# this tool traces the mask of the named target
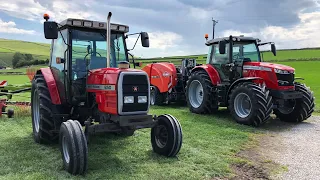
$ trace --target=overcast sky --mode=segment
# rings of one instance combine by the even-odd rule
[[[218,21],[216,28],[216,37],[242,34],[246,36],[254,36],[264,41],[275,41],[277,49],[290,48],[313,47],[320,46],[320,0],[63,0],[0,0],[0,38],[16,39],[30,41],[44,42],[51,43],[44,39],[43,30],[43,14],[48,13],[51,17],[51,19],[59,22],[66,18],[81,18],[93,20],[105,21],[108,11],[113,12],[112,22],[117,23],[122,23],[130,26],[130,33],[144,31],[148,31],[150,38],[150,48],[142,48],[139,42],[133,53],[137,56],[146,57],[153,57],[179,55],[187,55],[208,53],[205,44],[204,34],[208,33],[210,38],[212,38],[212,17]],[[131,37],[127,40],[130,48],[136,37]]]

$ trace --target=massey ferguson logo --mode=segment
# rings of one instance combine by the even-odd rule
[[[138,91],[138,87],[137,86],[133,86],[132,88],[134,92],[137,92]]]

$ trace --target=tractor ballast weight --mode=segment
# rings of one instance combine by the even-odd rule
[[[175,156],[180,150],[182,143],[182,129],[178,120],[170,114],[166,114],[157,116],[148,114],[150,99],[150,83],[147,74],[143,71],[129,68],[128,50],[126,48],[125,35],[129,30],[128,26],[110,23],[111,15],[110,11],[106,23],[94,21],[77,19],[68,19],[58,24],[48,20],[49,16],[45,14],[44,31],[45,37],[53,41],[49,68],[42,68],[36,72],[30,71],[28,75],[34,74],[32,81],[31,101],[33,136],[36,143],[50,143],[58,140],[65,170],[72,174],[85,174],[87,170],[88,147],[89,135],[97,133],[112,132],[132,136],[136,130],[144,128],[151,128],[151,140],[152,148],[155,153],[169,157]],[[149,46],[149,41],[147,33],[140,33],[143,48]],[[84,125],[85,129],[81,130]]]
[[[213,113],[217,111],[219,107],[227,107],[235,120],[239,123],[248,125],[257,126],[261,125],[269,119],[272,112],[281,120],[291,122],[300,122],[309,118],[314,110],[315,103],[313,94],[309,87],[295,81],[302,78],[295,77],[295,69],[291,67],[274,63],[262,62],[262,58],[259,50],[259,46],[270,44],[272,53],[276,56],[276,48],[274,42],[260,43],[260,40],[252,37],[236,36],[230,36],[228,37],[218,38],[207,41],[205,45],[209,46],[209,51],[206,64],[200,65],[193,63],[193,66],[186,68],[182,66],[175,69],[188,69],[187,76],[180,76],[178,71],[168,71],[170,75],[166,79],[173,79],[172,84],[185,84],[185,87],[178,93],[186,95],[184,97],[191,112],[202,114]],[[155,67],[143,69],[151,76],[151,85],[156,87],[153,99],[161,99],[156,105],[163,104],[162,98],[156,96],[162,96],[171,93],[168,91],[159,91],[161,86],[167,86],[166,81],[163,85],[159,81],[155,82],[152,78],[157,78],[162,76],[153,76],[156,72],[160,71],[163,63],[159,62],[157,66],[151,65],[147,65],[147,67]],[[177,79],[171,78],[176,76]],[[172,89],[176,89],[173,85]]]

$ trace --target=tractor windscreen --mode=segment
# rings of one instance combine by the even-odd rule
[[[92,31],[92,32],[77,30],[72,30],[72,66],[78,68],[82,69],[85,73],[87,69],[89,70],[108,67],[106,61],[107,54],[107,45],[105,32],[100,32]],[[111,38],[110,67],[118,67],[118,62],[123,61],[128,61],[126,53],[125,45],[124,34],[119,32],[111,32]]]
[[[243,61],[244,59],[249,60],[252,62],[259,62],[260,60],[259,51],[255,42],[249,41],[247,42],[234,42],[233,49],[233,62],[236,61]],[[227,43],[226,46],[226,53],[224,54],[220,54],[219,51],[219,46],[218,44],[214,44],[210,47],[207,61],[211,64],[219,64],[217,65],[225,64],[229,63],[229,55],[228,57],[229,49],[229,43]],[[211,53],[213,53],[212,57]]]
[[[257,46],[254,42],[235,42],[235,44],[233,46],[233,61],[242,61],[245,59],[248,61],[255,62],[259,62],[260,60],[259,52]]]

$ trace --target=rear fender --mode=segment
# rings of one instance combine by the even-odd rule
[[[259,84],[264,82],[263,78],[257,77],[244,77],[246,78],[242,78],[238,79],[231,84],[227,92],[227,94],[226,98],[228,98],[229,94],[234,87],[238,84],[242,82],[250,82],[248,81],[253,82]]]
[[[51,70],[48,66],[47,68],[39,68],[41,69],[36,72],[36,76],[37,74],[41,74],[43,75],[45,80],[48,87],[49,92],[51,97],[52,103],[56,105],[61,105],[61,101],[58,90],[55,79],[54,78]]]
[[[148,75],[150,81],[150,85],[152,86],[156,86],[159,90],[162,93],[166,92],[170,92],[173,87],[177,85],[177,75],[176,68],[173,63],[168,63],[165,62],[161,63],[154,63],[146,65],[142,70],[146,72]]]
[[[199,71],[203,70],[207,72],[207,73],[210,78],[213,85],[216,85],[221,83],[221,80],[219,75],[217,71],[213,66],[209,65],[202,65],[200,66],[196,66],[196,67],[192,69],[191,73],[198,71]]]

